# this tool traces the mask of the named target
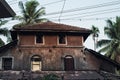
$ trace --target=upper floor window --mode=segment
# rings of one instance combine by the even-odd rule
[[[36,37],[36,43],[43,44],[43,35],[37,34]]]
[[[67,40],[66,41],[66,36],[64,35],[59,35],[59,44],[66,44]]]

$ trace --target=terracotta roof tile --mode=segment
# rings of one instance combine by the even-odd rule
[[[91,53],[97,57],[102,59],[103,60],[110,62],[113,66],[114,64],[119,70],[120,68],[120,64],[117,62],[103,55],[98,52],[94,51],[95,50],[85,48],[85,51],[87,51]]]
[[[83,31],[84,32],[85,31],[90,32],[90,30],[88,29],[78,27],[69,25],[56,23],[52,22],[43,22],[45,23],[41,23],[30,25],[19,27],[12,28],[15,30],[19,30],[22,31],[20,30],[25,31],[32,31],[30,30],[35,31],[37,30],[38,31],[49,31],[47,30],[56,31]]]

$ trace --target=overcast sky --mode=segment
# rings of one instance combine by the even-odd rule
[[[62,23],[76,26],[85,28],[90,29],[92,25],[94,25],[100,29],[100,31],[99,40],[105,38],[106,38],[104,34],[104,26],[106,26],[106,20],[109,19],[110,19],[114,21],[116,16],[120,16],[120,0],[37,0],[40,4],[39,9],[42,5],[42,7],[45,7],[46,15],[47,16],[42,16],[54,22],[59,22],[60,19],[60,23]],[[23,1],[25,4],[25,1],[30,1],[28,0],[6,0],[8,3],[16,13],[18,15],[20,15],[20,10],[18,6],[18,3],[19,1]],[[85,43],[84,42],[85,47],[93,49],[93,41],[91,36],[89,36]],[[13,21],[11,21],[9,27],[12,25],[17,24]]]

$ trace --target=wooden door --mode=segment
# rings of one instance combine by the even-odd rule
[[[73,71],[74,69],[74,58],[71,56],[66,56],[64,59],[64,67],[65,71]]]

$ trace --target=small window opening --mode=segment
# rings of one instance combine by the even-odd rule
[[[66,39],[65,35],[59,35],[59,44],[66,44]]]
[[[41,45],[43,42],[43,35],[38,35],[40,34],[36,35],[36,43],[40,43]]]
[[[2,68],[5,70],[11,70],[12,68],[12,58],[2,58]]]

